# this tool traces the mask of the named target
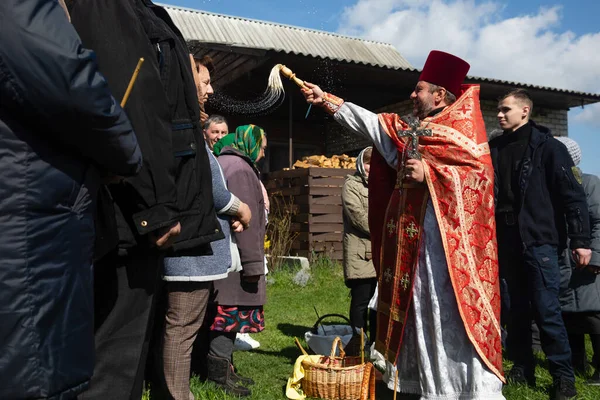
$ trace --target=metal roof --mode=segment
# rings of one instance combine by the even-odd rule
[[[268,50],[322,58],[395,69],[400,68],[412,68],[409,62],[390,44],[366,40],[315,30],[244,18],[161,4],[166,9],[186,40],[254,49]]]
[[[576,91],[572,90],[556,88],[531,84],[523,83],[512,81],[496,79],[470,76],[467,76],[467,80],[471,80],[476,82],[480,82],[496,84],[505,85],[523,88],[528,89],[533,89],[554,92],[567,94],[572,95],[589,97],[595,99],[600,100],[600,94],[596,93]]]

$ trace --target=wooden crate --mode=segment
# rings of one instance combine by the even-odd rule
[[[265,185],[270,197],[280,196],[290,205],[293,213],[291,231],[298,234],[292,246],[291,254],[309,257],[323,255],[335,260],[341,261],[342,255],[343,222],[341,192],[347,175],[352,174],[355,170],[345,169],[313,168],[299,169],[278,171],[268,174],[265,180]]]

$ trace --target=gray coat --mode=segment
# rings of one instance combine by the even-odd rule
[[[580,270],[575,268],[576,263],[572,258],[568,249],[561,261],[561,288],[560,299],[563,312],[600,312],[600,275],[596,275],[586,270]],[[583,184],[587,199],[590,218],[590,224],[592,236],[592,245],[591,243],[592,255],[590,265],[600,266],[600,178],[594,175],[587,174],[583,174]]]
[[[371,254],[371,245],[368,221],[368,187],[361,174],[357,171],[354,175],[349,175],[346,180],[342,192],[343,216],[344,229],[343,246],[343,263],[345,280],[375,278],[376,274]]]
[[[252,220],[249,228],[240,233],[234,233],[239,251],[242,267],[242,272],[231,272],[226,279],[219,280],[214,282],[215,300],[219,305],[238,306],[260,306],[264,304],[266,299],[265,284],[264,243],[265,229],[265,205],[261,187],[257,172],[249,158],[238,151],[227,146],[220,153],[218,161],[223,170],[229,191],[249,206],[252,214]],[[241,278],[245,276],[260,276],[258,283],[248,283]]]

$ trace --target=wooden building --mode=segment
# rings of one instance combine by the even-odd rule
[[[381,111],[407,114],[412,106],[407,100],[421,74],[390,44],[358,39],[325,32],[274,23],[171,6],[165,6],[186,39],[195,57],[212,56],[217,70],[212,77],[217,99],[219,92],[237,100],[254,99],[265,90],[270,70],[277,64],[284,64],[292,69],[299,78],[318,84],[323,89],[376,112]],[[292,227],[301,233],[293,251],[304,256],[330,247],[329,252],[335,258],[341,257],[341,202],[340,195],[344,171],[276,172],[290,166],[302,156],[316,154],[356,154],[369,143],[346,131],[321,110],[313,110],[306,116],[308,106],[298,88],[289,81],[285,83],[286,97],[282,104],[270,114],[257,117],[229,114],[218,101],[209,102],[207,112],[224,115],[228,119],[230,131],[243,124],[252,123],[264,127],[270,140],[264,170],[270,191],[285,189],[286,193],[294,193],[299,211]],[[568,135],[567,113],[569,109],[600,102],[600,95],[486,78],[468,76],[467,82],[481,85],[481,104],[488,132],[496,128],[496,106],[498,97],[516,87],[527,88],[535,103],[534,116],[536,121],[552,129],[555,134]]]

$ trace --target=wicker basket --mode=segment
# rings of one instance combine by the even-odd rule
[[[342,347],[340,338],[336,337],[333,343],[330,355],[321,357],[317,363],[306,360],[301,362],[304,369],[304,377],[301,384],[303,390],[307,397],[335,400],[375,400],[375,374],[371,362],[364,363],[362,357],[347,357]],[[304,354],[308,354],[296,338],[296,344]],[[335,356],[336,348],[339,348],[339,356]]]

